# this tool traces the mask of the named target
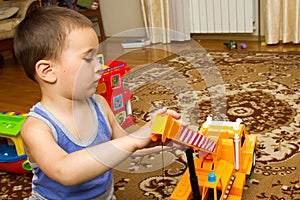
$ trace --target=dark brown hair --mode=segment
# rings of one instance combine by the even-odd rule
[[[24,69],[28,77],[35,81],[35,65],[40,59],[54,60],[58,59],[65,44],[65,39],[72,30],[86,28],[94,28],[90,20],[84,16],[73,10],[54,6],[52,7],[45,7],[39,8],[31,12],[16,28],[14,38],[14,50],[17,58]]]

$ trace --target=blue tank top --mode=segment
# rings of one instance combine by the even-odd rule
[[[64,127],[62,123],[49,112],[41,103],[37,103],[31,110],[28,116],[38,118],[44,121],[50,128],[59,146],[68,153],[70,153],[89,147],[109,141],[111,138],[111,129],[101,106],[94,96],[88,99],[91,110],[95,119],[97,119],[95,127],[95,131],[89,139],[83,143],[75,139],[73,135]],[[40,169],[35,163],[32,163],[33,172],[32,189],[41,196],[47,199],[62,199],[66,200],[68,199],[77,200],[89,199],[97,197],[106,192],[111,186],[113,179],[112,170],[107,171],[102,175],[92,180],[76,186],[65,186],[52,180],[45,174]]]

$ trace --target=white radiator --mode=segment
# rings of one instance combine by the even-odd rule
[[[191,26],[191,33],[253,33],[254,29],[255,13],[255,0],[190,0]]]

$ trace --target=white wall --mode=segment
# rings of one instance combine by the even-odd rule
[[[109,37],[119,35],[123,33],[127,36],[144,36],[143,28],[144,26],[141,8],[140,0],[99,0],[100,3],[104,27],[106,34]],[[263,1],[265,0],[260,0],[261,4],[261,35],[265,34],[264,33],[263,6]],[[258,10],[256,13],[256,27],[258,24]],[[256,9],[258,8],[258,4],[259,0],[256,0]],[[257,28],[254,35],[258,35]]]
[[[141,7],[140,4],[140,0],[99,0],[106,36],[110,37],[122,33],[130,31],[134,36],[142,34],[138,32],[137,28],[143,28],[144,26]]]

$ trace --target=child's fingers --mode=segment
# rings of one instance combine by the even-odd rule
[[[181,115],[175,111],[173,110],[167,110],[165,114],[169,114],[172,115],[173,118],[178,120],[179,119],[181,118]]]
[[[175,111],[173,110],[167,109],[165,106],[164,108],[157,110],[158,111],[154,114],[158,114],[173,115],[171,116],[175,119],[180,119],[181,117],[181,115]]]
[[[159,109],[154,112],[154,114],[165,114],[166,113],[168,109],[166,107],[162,107],[164,108]]]

